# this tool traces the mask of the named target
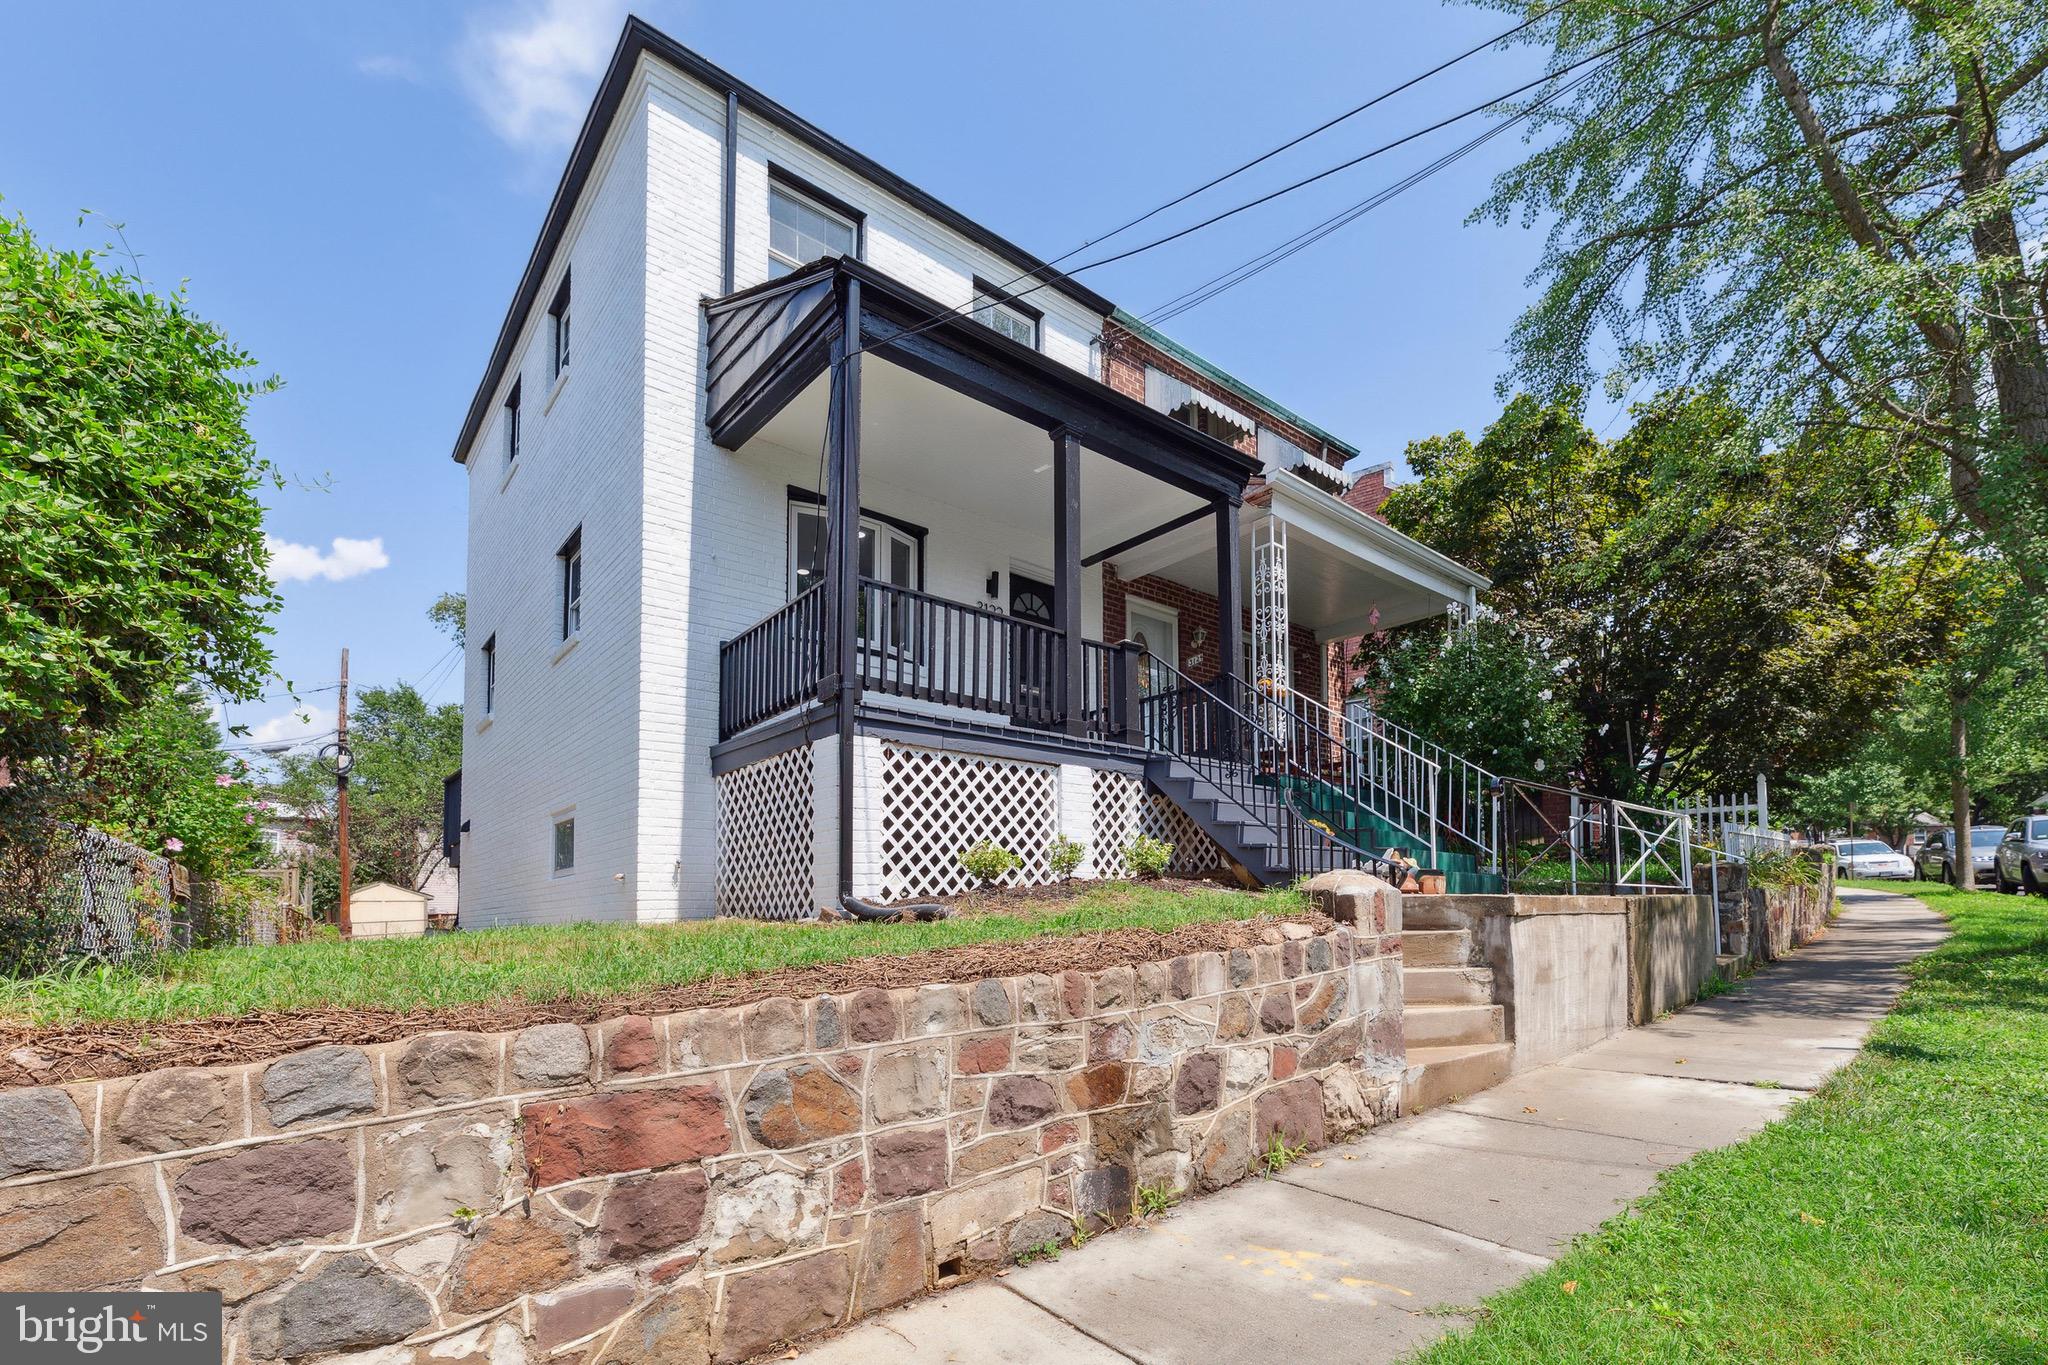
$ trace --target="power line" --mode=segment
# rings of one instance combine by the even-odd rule
[[[1102,243],[1241,174],[1479,54],[1496,47],[1559,12],[1575,0],[1560,0],[1516,25],[1462,51],[1306,131],[1086,241],[1043,264],[1054,267],[1089,248]],[[965,312],[955,309],[933,316],[936,322],[954,316],[970,319],[1001,304],[1001,298],[982,303],[970,303]],[[1016,299],[1091,267],[1083,265],[1070,272],[1057,273],[1020,294],[1009,295]],[[1036,271],[1019,272],[998,289],[1006,295],[1019,284],[1036,277]]]
[[[1517,25],[1467,49],[1292,138],[1074,248],[1047,264],[1055,265],[1089,247],[1096,245],[1231,179],[1352,118],[1482,52],[1489,50],[1533,27],[1574,1],[1560,0]],[[1030,271],[1013,278],[1012,285],[1030,276]]]
[[[1549,104],[1582,85],[1596,73],[1588,71],[1549,92],[1534,103],[1417,170],[1275,246],[1158,305],[1141,317],[1149,325],[1159,325],[1216,297],[1316,243],[1453,164]]]
[[[1240,203],[1189,226],[1109,256],[1098,258],[1053,275],[1018,292],[1000,291],[1009,299],[1019,299],[1091,270],[1112,264],[1174,242],[1250,209],[1258,207],[1494,107],[1663,32],[1711,7],[1718,0],[1697,0],[1693,5],[1673,16],[1515,88],[1396,139],[1262,195]],[[920,334],[951,321],[967,318],[1005,301],[1000,297],[962,312],[954,308],[938,312],[925,321],[849,350],[850,356]],[[1029,273],[1013,278],[1012,285],[1030,277]]]

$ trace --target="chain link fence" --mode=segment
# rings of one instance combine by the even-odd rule
[[[43,915],[43,928],[58,956],[120,962],[185,946],[190,933],[180,918],[176,872],[167,858],[97,830],[60,824],[54,837],[71,845],[57,852],[70,854],[70,868],[58,873]]]

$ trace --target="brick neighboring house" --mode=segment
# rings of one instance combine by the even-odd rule
[[[1138,400],[1159,405],[1162,385],[1149,370],[1216,400],[1250,422],[1249,428],[1207,408],[1195,414],[1208,430],[1270,467],[1277,462],[1384,525],[1380,509],[1391,491],[1392,461],[1376,464],[1347,479],[1342,469],[1360,451],[1121,311],[1108,320],[1103,333],[1103,378],[1110,386]],[[1319,644],[1313,632],[1298,625],[1292,631],[1293,675],[1299,688],[1304,679],[1317,678],[1324,703],[1338,711],[1364,672],[1350,663],[1365,638],[1362,633]],[[1128,593],[1170,605],[1214,636],[1216,617],[1215,597],[1151,575],[1127,581],[1115,576],[1113,563],[1104,580],[1105,632],[1113,639],[1124,625],[1123,596]],[[1220,660],[1186,658],[1183,635],[1184,663],[1189,674],[1203,681],[1217,676]],[[1252,628],[1249,607],[1242,614],[1246,639]],[[1255,502],[1262,476],[1246,499]]]

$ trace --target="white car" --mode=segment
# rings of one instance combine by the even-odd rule
[[[1911,859],[1895,851],[1883,841],[1871,839],[1838,840],[1834,845],[1838,877],[1913,880],[1916,876],[1916,870]]]

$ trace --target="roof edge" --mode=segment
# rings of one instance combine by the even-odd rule
[[[499,332],[483,377],[467,411],[452,457],[459,465],[481,429],[489,401],[502,378],[513,347],[628,88],[637,60],[643,53],[656,57],[701,83],[736,95],[742,107],[894,196],[1083,305],[1106,316],[1118,311],[1110,300],[1065,276],[1045,261],[930,195],[633,14],[627,17],[615,49],[582,124]]]
[[[1109,314],[1112,321],[1177,359],[1216,383],[1237,391],[1278,417],[1289,422],[1346,455],[1346,462],[1361,455],[1359,448],[1312,422],[1123,309],[1118,307]]]

